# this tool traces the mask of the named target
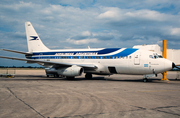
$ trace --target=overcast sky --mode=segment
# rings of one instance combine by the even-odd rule
[[[167,47],[171,49],[180,49],[180,0],[48,0],[26,0],[22,1],[14,0],[0,0],[0,48],[24,51],[28,51],[27,47],[24,23],[30,21],[39,35],[44,44],[51,49],[81,48],[86,48],[89,46],[92,48],[108,48],[125,47],[130,48],[135,45],[150,44],[158,44],[162,47],[162,40],[167,38]],[[31,66],[23,63],[25,62],[0,59],[0,66]],[[0,55],[17,57],[24,58],[23,55],[16,54],[0,51]]]

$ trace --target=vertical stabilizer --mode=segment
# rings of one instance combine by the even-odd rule
[[[30,22],[25,22],[26,35],[27,39],[28,49],[29,52],[40,51],[48,51],[49,50],[43,43],[38,35]]]

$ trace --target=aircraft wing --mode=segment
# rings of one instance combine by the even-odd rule
[[[60,62],[46,61],[37,60],[29,59],[22,58],[10,57],[0,56],[0,58],[10,59],[14,60],[27,61],[29,63],[38,63],[44,66],[46,66],[47,64],[47,66],[62,67],[68,67],[74,65],[75,65],[85,68],[94,69],[98,68],[94,65],[92,64],[76,64],[64,63]]]
[[[1,49],[1,50],[10,52],[22,54],[29,55],[27,54],[31,54],[33,53],[19,51],[6,49]]]

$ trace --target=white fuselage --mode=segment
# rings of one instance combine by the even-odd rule
[[[161,73],[165,71],[173,69],[172,68],[172,62],[166,59],[154,52],[149,51],[130,48],[102,48],[100,49],[83,49],[53,50],[48,51],[44,52],[33,52],[32,56],[27,58],[34,59],[35,59],[43,61],[50,61],[63,63],[76,64],[91,64],[95,65],[98,69],[90,70],[84,70],[85,73],[100,74],[132,74],[139,75],[154,74]],[[49,65],[45,65],[43,66],[47,66]]]

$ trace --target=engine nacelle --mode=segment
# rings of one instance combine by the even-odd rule
[[[64,67],[57,70],[57,72],[60,76],[61,75],[69,77],[80,76],[82,74],[83,70],[83,68],[75,65],[74,65],[70,67]]]

